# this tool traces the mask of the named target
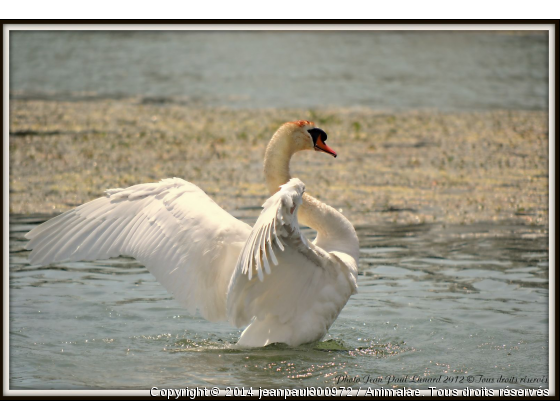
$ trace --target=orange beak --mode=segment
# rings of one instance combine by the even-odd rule
[[[337,157],[337,153],[332,149],[328,146],[326,144],[321,138],[321,136],[319,135],[316,142],[315,147],[316,150],[324,152],[332,155],[336,158]]]

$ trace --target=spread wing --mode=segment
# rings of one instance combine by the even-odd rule
[[[262,212],[246,242],[240,255],[229,288],[227,302],[227,312],[229,321],[238,327],[250,324],[240,337],[239,345],[262,346],[270,343],[281,342],[295,345],[321,338],[338,315],[350,296],[356,291],[356,269],[342,262],[336,255],[326,252],[307,240],[300,232],[297,217],[297,211],[302,202],[305,186],[299,179],[292,179],[264,203]],[[253,277],[254,272],[259,279]]]
[[[284,244],[281,238],[290,239],[292,244],[312,258],[316,255],[311,251],[307,239],[300,233],[296,210],[302,204],[302,195],[306,187],[297,179],[293,179],[288,183],[282,186],[280,191],[268,199],[263,205],[263,211],[255,224],[239,258],[236,268],[236,275],[240,273],[248,276],[248,280],[252,280],[254,268],[260,281],[264,279],[263,267],[267,275],[271,273],[269,257],[274,265],[278,265],[277,257],[273,249],[274,244],[281,251],[285,250]]]
[[[121,255],[131,256],[142,262],[155,277],[183,304],[193,313],[198,309],[203,316],[212,321],[225,319],[227,288],[239,254],[250,232],[250,227],[224,211],[197,186],[178,178],[173,178],[154,183],[142,184],[123,189],[108,189],[106,197],[99,198],[62,214],[33,229],[26,236],[30,241],[26,247],[33,250],[29,257],[32,264],[48,264],[53,262],[104,259]]]

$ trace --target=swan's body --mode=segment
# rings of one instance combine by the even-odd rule
[[[247,326],[237,344],[245,346],[262,346],[272,343],[285,343],[293,346],[321,339],[349,299],[357,290],[358,239],[352,226],[339,212],[304,193],[305,185],[297,179],[290,179],[289,166],[290,157],[298,151],[318,149],[336,155],[324,142],[326,134],[307,121],[283,124],[273,137],[265,154],[265,173],[267,184],[272,195],[263,205],[264,209],[253,228],[224,211],[197,186],[178,178],[107,191],[107,195],[62,214],[28,232],[31,263],[41,265],[59,261],[92,260],[127,255],[137,259],[183,304],[193,313],[198,309],[203,317],[212,321],[228,320],[237,327]],[[298,215],[301,222],[317,230],[317,238],[312,244],[299,232]]]

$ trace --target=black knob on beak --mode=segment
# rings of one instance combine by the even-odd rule
[[[317,143],[317,139],[320,137],[323,142],[326,142],[327,138],[327,134],[322,130],[318,128],[313,128],[308,130],[308,131],[311,136],[313,140],[314,145],[315,147]]]

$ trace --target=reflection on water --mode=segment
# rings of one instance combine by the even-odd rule
[[[182,309],[142,265],[129,258],[118,258],[105,261],[64,263],[41,267],[28,265],[23,235],[45,217],[10,216],[10,389],[145,389],[202,385],[272,387],[333,386],[342,375],[375,378],[403,377],[430,378],[481,375],[489,381],[484,383],[438,383],[437,387],[548,387],[548,232],[539,227],[502,224],[478,224],[463,226],[422,225],[361,227],[357,229],[361,245],[359,293],[351,298],[323,342],[294,348],[278,345],[257,349],[239,349],[235,345],[241,331],[223,323],[211,323]],[[544,378],[546,383],[516,383],[496,382],[501,377]],[[427,389],[430,384],[410,381],[390,385]],[[256,216],[256,210],[247,210],[245,220],[252,222]],[[386,381],[368,386],[387,386]],[[340,383],[356,387],[361,384]]]

